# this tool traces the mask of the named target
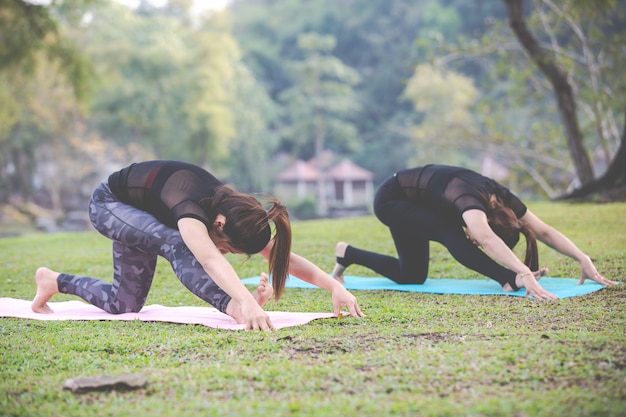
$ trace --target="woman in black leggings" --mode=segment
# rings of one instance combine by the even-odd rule
[[[526,287],[527,293],[538,298],[557,298],[540,286],[537,281],[547,270],[538,267],[537,238],[552,248],[580,262],[582,270],[581,284],[587,277],[605,285],[615,284],[600,275],[590,259],[564,235],[540,220],[510,191],[493,180],[467,169],[441,165],[429,165],[422,167],[399,171],[381,185],[374,200],[374,211],[379,220],[389,228],[398,254],[398,258],[367,251],[339,242],[336,248],[337,263],[331,275],[342,283],[345,269],[352,264],[362,265],[400,284],[422,284],[427,279],[429,258],[429,241],[435,241],[444,245],[455,259],[465,266],[499,282],[506,292]],[[523,264],[511,250],[518,242],[520,233],[524,234],[526,242],[526,255]]]
[[[90,221],[99,232],[113,241],[113,284],[89,277],[61,273],[42,267],[36,273],[37,292],[32,304],[32,310],[39,313],[53,313],[46,303],[58,292],[75,295],[112,314],[139,312],[144,305],[153,279],[158,255],[168,260],[180,281],[194,294],[245,325],[247,329],[272,329],[272,323],[261,307],[273,295],[277,301],[282,294],[288,273],[331,292],[335,315],[345,305],[353,316],[363,316],[355,298],[338,283],[309,261],[291,252],[291,230],[286,208],[272,196],[267,198],[268,210],[255,197],[241,193],[223,184],[208,172],[194,165],[175,161],[149,161],[134,164],[114,173],[95,190],[89,205]],[[224,253],[259,254],[268,259],[273,288],[269,286],[267,277],[264,273],[259,286],[252,294],[247,290],[226,258]],[[274,225],[274,236],[270,224]]]

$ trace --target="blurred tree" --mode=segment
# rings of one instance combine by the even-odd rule
[[[37,161],[36,149],[47,143],[66,146],[65,138],[71,133],[89,95],[90,66],[63,34],[59,26],[60,20],[69,24],[79,24],[78,18],[94,1],[83,0],[74,2],[70,10],[61,2],[52,2],[49,8],[18,0],[0,1],[0,38],[4,44],[0,51],[0,136],[0,203],[11,202],[18,205],[33,199]]]
[[[11,202],[16,205],[32,200],[34,189],[33,178],[37,165],[36,150],[47,143],[60,142],[72,132],[77,103],[71,87],[59,73],[54,64],[41,57],[40,61],[29,75],[7,70],[0,75],[0,90],[3,97],[2,126],[0,133],[0,150],[2,166],[1,185],[3,203]]]
[[[579,127],[576,111],[576,103],[573,90],[565,70],[557,63],[557,59],[543,50],[526,25],[522,12],[522,0],[505,0],[509,15],[509,22],[514,33],[524,48],[541,71],[546,75],[553,87],[557,102],[562,124],[564,128],[570,154],[576,168],[578,177],[583,184],[589,182],[594,178],[593,170],[589,156],[583,142],[583,137]]]
[[[230,153],[228,165],[229,181],[245,192],[267,192],[271,189],[273,176],[278,172],[270,161],[275,153],[279,144],[279,136],[272,128],[278,117],[279,109],[276,103],[271,99],[266,91],[256,80],[253,74],[241,61],[234,65],[234,81],[235,97],[232,109],[236,134],[230,144]]]
[[[607,106],[603,97],[607,92],[622,91],[617,98],[619,105],[626,109],[623,92],[626,87],[624,77],[614,79],[609,75],[611,68],[620,72],[624,62],[624,43],[626,36],[625,6],[618,10],[616,1],[604,0],[593,5],[577,0],[564,0],[558,3],[551,0],[541,0],[535,12],[546,33],[545,48],[530,30],[522,12],[522,0],[504,0],[509,14],[509,23],[518,40],[533,61],[550,82],[553,89],[571,157],[574,163],[578,177],[583,187],[574,194],[580,196],[594,191],[626,186],[626,145],[623,140],[626,136],[626,119],[622,133],[622,140],[605,176],[595,182],[592,166],[580,127],[577,109],[576,78],[572,76],[572,69],[578,66],[585,75],[585,87],[578,96],[588,95],[590,102],[587,107],[596,123],[599,143],[607,162],[611,159],[607,135],[614,119],[611,109],[615,104]],[[595,48],[612,54],[605,58],[604,54],[594,53]],[[612,86],[605,81],[613,81]],[[623,12],[615,15],[616,10]],[[603,80],[603,74],[608,76]]]
[[[80,55],[74,45],[63,36],[59,27],[59,20],[76,24],[79,16],[91,5],[96,4],[101,0],[76,0],[70,8],[61,1],[51,1],[50,6],[46,7],[30,3],[23,0],[3,0],[0,4],[0,37],[4,46],[0,50],[0,71],[18,71],[32,74],[43,55],[47,61],[60,63],[57,70],[64,75],[73,88],[77,97],[82,98],[87,92],[87,83],[89,79],[90,68],[87,61]]]
[[[234,2],[233,11],[235,34],[244,52],[245,59],[257,77],[265,83],[272,97],[276,98],[290,83],[289,73],[283,63],[302,58],[303,51],[297,47],[298,34],[308,32],[316,32],[335,36],[338,44],[332,53],[346,65],[356,70],[363,81],[355,89],[362,110],[354,121],[361,143],[360,149],[351,155],[355,161],[373,171],[379,180],[392,172],[407,165],[409,156],[414,154],[413,144],[405,133],[409,127],[421,122],[410,101],[401,99],[407,80],[412,76],[416,63],[426,63],[429,51],[436,45],[455,40],[462,33],[477,37],[482,36],[496,17],[506,17],[506,10],[499,2],[478,2],[471,0],[352,0],[348,1],[326,0],[247,0]],[[466,60],[456,71],[475,78],[483,68],[479,65]]]
[[[462,36],[452,45],[444,42],[431,45],[429,52],[436,66],[463,72],[468,66],[477,70],[474,76],[481,91],[475,113],[480,132],[474,140],[476,148],[481,147],[512,172],[509,180],[517,182],[516,187],[530,193],[539,188],[552,199],[581,183],[573,157],[563,158],[568,149],[568,138],[577,137],[581,140],[572,151],[581,158],[589,160],[599,172],[605,169],[612,158],[617,162],[610,165],[611,177],[623,178],[618,167],[626,167],[626,163],[619,163],[620,135],[619,119],[624,107],[625,79],[621,74],[624,58],[626,4],[607,0],[594,4],[577,0],[540,0],[533,2],[517,2],[515,26],[526,28],[525,36],[531,36],[542,56],[538,58],[544,68],[548,67],[551,78],[546,77],[529,58],[529,54],[515,37],[507,19],[494,19],[489,22],[489,32],[484,36]],[[508,10],[504,1],[501,9]],[[562,88],[565,93],[556,91]]]
[[[322,154],[327,148],[344,149],[354,149],[359,135],[351,119],[361,110],[353,89],[360,81],[358,73],[330,54],[337,44],[333,35],[322,35],[315,33],[303,33],[298,38],[298,45],[305,53],[305,60],[288,63],[295,83],[280,94],[280,100],[285,105],[288,121],[283,133],[287,141],[292,142],[300,157],[309,157],[314,155],[320,164]],[[324,177],[320,175],[318,179],[319,195],[319,213],[325,216],[327,208]]]
[[[172,9],[157,9],[144,6],[133,12],[121,6],[112,5],[97,11],[82,37],[89,54],[97,64],[102,86],[95,97],[93,111],[95,126],[120,143],[136,142],[152,148],[158,157],[188,160],[197,164],[220,166],[228,156],[229,144],[235,133],[232,112],[233,67],[239,58],[236,43],[228,33],[228,27],[216,19],[191,23],[178,17],[184,4],[178,4]]]
[[[407,134],[410,135],[413,145],[409,161],[411,165],[421,165],[436,161],[440,163],[459,164],[458,154],[474,151],[470,147],[478,133],[478,128],[473,113],[478,96],[478,92],[473,83],[472,79],[452,71],[440,69],[428,64],[417,66],[414,74],[408,82],[403,97],[411,101],[420,116],[421,122],[413,126]]]
[[[277,99],[283,90],[291,86],[291,75],[284,63],[303,59],[305,52],[298,47],[298,37],[301,33],[314,32],[333,35],[337,42],[332,54],[346,65],[356,70],[367,83],[360,83],[354,90],[362,110],[352,120],[359,133],[360,149],[351,156],[382,176],[388,174],[390,168],[404,164],[407,138],[396,134],[386,125],[392,119],[401,120],[411,109],[410,105],[398,101],[406,79],[410,74],[413,67],[413,44],[416,34],[415,23],[422,6],[410,0],[388,1],[357,0],[353,1],[321,0],[313,2],[298,0],[286,0],[279,2],[268,0],[250,0],[233,4],[233,15],[236,35],[244,51],[246,61],[257,77],[265,83],[272,97]],[[383,149],[387,157],[384,161],[377,157]],[[403,115],[395,116],[399,107],[404,111]],[[291,152],[286,145],[280,150]],[[395,141],[394,146],[389,146],[389,141]]]
[[[236,40],[232,37],[229,22],[221,14],[202,20],[201,25],[191,32],[185,43],[191,55],[191,60],[186,64],[189,68],[189,73],[185,75],[185,67],[179,69],[186,79],[186,88],[181,92],[184,96],[184,117],[181,121],[188,131],[189,139],[182,143],[188,159],[200,164],[218,169],[224,166],[229,156],[232,142],[236,135],[237,130],[234,113],[237,99],[237,75],[242,72],[235,69],[241,65],[240,52]]]

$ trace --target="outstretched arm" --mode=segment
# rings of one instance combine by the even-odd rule
[[[513,252],[491,228],[488,223],[486,214],[482,210],[473,209],[464,212],[463,217],[470,235],[481,248],[493,259],[516,273],[516,283],[518,287],[524,287],[530,295],[543,299],[556,299],[557,297],[543,288],[536,280],[534,272],[529,269]]]
[[[268,330],[274,328],[268,314],[262,309],[252,295],[240,280],[232,266],[217,248],[209,236],[205,225],[198,220],[191,218],[183,218],[178,221],[179,230],[186,245],[207,273],[221,289],[231,296],[232,300],[227,309],[227,313],[246,325],[246,329],[257,330]],[[233,301],[237,303],[237,306],[233,306]],[[235,310],[238,314],[233,314]]]
[[[364,317],[364,315],[361,311],[356,299],[353,295],[349,292],[337,281],[333,279],[316,265],[305,258],[292,252],[290,256],[289,273],[294,276],[307,282],[331,292],[332,301],[335,315],[339,316],[341,307],[347,307],[352,316]],[[260,253],[269,260],[269,257],[272,241]]]
[[[582,284],[587,279],[591,279],[603,285],[614,285],[616,282],[608,280],[598,273],[590,257],[581,250],[567,237],[562,233],[545,223],[537,216],[529,210],[528,210],[524,216],[520,219],[522,223],[534,232],[538,240],[564,255],[576,260],[580,263],[582,272],[579,284]]]

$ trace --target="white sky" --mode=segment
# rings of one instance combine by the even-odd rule
[[[207,10],[219,10],[223,9],[229,5],[232,0],[194,0],[194,12],[201,12]],[[132,8],[136,8],[141,0],[115,0]],[[25,0],[33,4],[46,5],[50,3],[50,0]],[[161,6],[166,3],[167,0],[150,0],[151,3],[156,6]]]
[[[195,11],[214,10],[220,10],[225,8],[229,4],[231,0],[193,0]],[[115,0],[132,8],[137,7],[141,0]],[[165,4],[168,0],[149,0],[153,5],[159,7]]]

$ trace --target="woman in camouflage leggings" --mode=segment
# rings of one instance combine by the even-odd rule
[[[76,295],[112,314],[139,312],[144,305],[152,283],[158,255],[162,256],[170,262],[177,277],[195,295],[224,312],[231,298],[205,273],[202,267],[190,253],[178,230],[170,228],[162,224],[149,213],[120,202],[111,192],[107,183],[102,183],[95,191],[89,204],[89,215],[92,224],[99,232],[113,241],[113,249],[114,279],[112,284],[93,278],[61,273],[58,278],[59,292]]]
[[[76,295],[107,312],[116,314],[140,311],[144,305],[152,283],[158,255],[168,260],[178,278],[192,293],[251,329],[272,329],[272,323],[262,307],[272,295],[279,300],[288,273],[331,292],[335,314],[339,313],[341,307],[348,307],[352,315],[363,316],[355,298],[339,284],[311,262],[291,252],[291,232],[286,208],[276,199],[268,198],[271,207],[266,210],[257,199],[226,186],[206,171],[196,166],[176,161],[148,161],[131,165],[114,173],[95,190],[89,205],[90,221],[99,232],[113,241],[114,278],[112,283],[89,277],[56,272],[42,266],[35,274],[37,293],[32,304],[32,310],[39,313],[53,313],[47,303],[54,294],[61,293]],[[268,260],[273,283],[270,287],[267,275],[263,274],[258,288],[250,294],[226,259],[224,253],[260,254]],[[275,233],[271,236],[270,222],[274,224]]]

